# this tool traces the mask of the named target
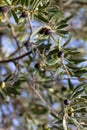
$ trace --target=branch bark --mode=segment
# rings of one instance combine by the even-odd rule
[[[0,61],[0,63],[4,63],[13,62],[20,59],[24,58],[24,57],[29,55],[30,53],[31,55],[31,51],[28,52],[20,56],[13,58],[5,60]]]
[[[87,5],[87,2],[86,1],[82,1],[76,0],[71,2],[74,3],[75,3],[83,5]]]

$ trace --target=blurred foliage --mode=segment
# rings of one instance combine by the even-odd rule
[[[81,1],[81,0],[44,0],[0,0],[0,127],[4,129],[25,130],[83,130],[87,130],[87,64],[87,56],[84,55],[85,50],[82,51],[83,48],[79,48],[77,44],[72,46],[70,42],[73,38],[82,39],[86,42],[87,38],[86,36],[87,32],[87,1],[85,0]]]
[[[83,0],[54,0],[55,3],[58,3],[59,6],[62,7],[63,11],[64,11],[66,16],[67,16],[67,18],[69,21],[69,27],[68,29],[74,36],[75,37],[79,39],[82,39],[87,40],[86,34],[87,32],[87,1],[85,0],[81,1]]]

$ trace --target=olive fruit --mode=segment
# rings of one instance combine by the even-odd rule
[[[47,29],[45,32],[45,35],[49,35],[53,33],[51,29]]]
[[[2,6],[4,7],[0,7],[0,12],[5,13],[7,12],[8,8],[7,6]]]
[[[68,89],[67,88],[63,86],[61,90],[64,92]]]
[[[21,111],[19,114],[20,118],[23,114]]]
[[[65,106],[66,105],[70,105],[70,100],[66,99],[64,101]]]
[[[27,41],[23,44],[27,47],[29,46],[29,42]]]
[[[26,12],[22,12],[22,13],[21,17],[26,18],[28,17],[28,13]]]
[[[54,32],[50,29],[45,27],[43,28],[39,31],[40,34],[49,35],[53,33]]]
[[[41,68],[40,67],[40,64],[38,63],[36,63],[34,67],[37,69]]]
[[[64,56],[64,52],[63,51],[59,51],[58,53],[58,57],[61,58]]]

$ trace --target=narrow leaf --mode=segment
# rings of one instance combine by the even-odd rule
[[[50,22],[40,14],[39,15],[35,15],[38,19],[46,23]]]
[[[63,121],[63,126],[64,130],[68,130],[67,127],[67,125],[65,116],[64,114]]]
[[[18,18],[14,10],[11,10],[13,16],[16,23],[18,23]]]
[[[74,98],[80,95],[81,95],[84,90],[85,89],[82,89],[76,92],[76,93],[72,95],[72,98]]]
[[[71,79],[68,79],[68,84],[71,91],[72,89],[73,91],[74,87],[71,81],[69,80]]]

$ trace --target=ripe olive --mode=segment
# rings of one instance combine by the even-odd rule
[[[8,8],[7,6],[3,6],[1,7],[0,8],[0,12],[5,13],[7,12]]]
[[[26,12],[22,12],[22,13],[21,17],[26,18],[28,17],[28,13]]]
[[[38,63],[36,63],[34,67],[37,69],[41,68],[40,67],[40,64]]]
[[[54,32],[50,29],[45,27],[46,28],[42,28],[39,32],[40,34],[49,35],[53,33]]]
[[[64,52],[63,51],[59,51],[58,53],[58,57],[61,58],[64,56]]]
[[[70,105],[70,100],[66,99],[64,101],[65,106],[66,105]]]

